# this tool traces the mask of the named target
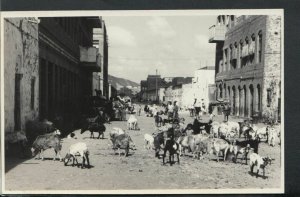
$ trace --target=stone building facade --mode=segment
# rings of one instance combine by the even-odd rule
[[[35,18],[5,18],[4,21],[4,92],[4,100],[5,132],[12,132],[25,129],[25,121],[37,119],[39,115],[39,88],[38,84],[40,79],[39,74],[39,52],[38,47],[39,43],[38,32],[38,20]]]
[[[281,66],[281,16],[275,16],[264,15],[256,16],[251,16],[243,15],[238,17],[233,15],[217,16],[217,24],[210,28],[210,43],[216,43],[216,74],[215,79],[217,99],[229,99],[233,115],[244,117],[251,117],[254,113],[259,115],[263,118],[271,118],[277,121],[280,114]]]
[[[4,80],[5,132],[12,132],[18,130],[25,130],[26,122],[30,120],[44,119],[53,120],[55,116],[61,116],[65,122],[71,123],[82,111],[84,107],[82,104],[86,95],[92,95],[93,72],[100,72],[99,62],[100,62],[98,50],[93,47],[93,28],[101,28],[101,20],[97,17],[54,17],[48,18],[4,18]]]

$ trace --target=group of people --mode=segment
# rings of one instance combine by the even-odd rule
[[[207,108],[204,102],[204,99],[199,100],[196,98],[195,97],[194,102],[189,108],[191,118],[192,117],[196,116],[194,117],[198,118],[200,117],[202,113],[207,111]]]
[[[168,119],[170,119],[177,120],[178,118],[178,114],[179,108],[177,104],[177,101],[175,101],[174,100],[173,105],[171,101],[169,101],[165,109],[165,111],[168,115]]]

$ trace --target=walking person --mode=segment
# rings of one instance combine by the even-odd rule
[[[189,108],[190,113],[190,117],[194,117],[194,112],[195,108],[194,110],[194,105],[190,105]]]

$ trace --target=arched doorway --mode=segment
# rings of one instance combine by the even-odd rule
[[[239,88],[239,116],[243,116],[243,99],[242,88],[239,86],[238,90]]]
[[[260,112],[261,112],[261,87],[259,83],[257,86],[257,111]]]
[[[244,101],[243,99],[244,106],[243,104],[244,110],[243,109],[244,113],[244,114],[242,115],[247,116],[248,112],[247,103],[248,105],[247,100],[247,89],[245,85],[243,87],[243,92],[244,98],[243,96]]]
[[[238,115],[236,113],[237,110],[236,109],[236,99],[237,101],[236,96],[236,90],[234,85],[232,88],[232,112],[234,115]]]
[[[253,115],[254,111],[254,89],[252,83],[249,87],[249,94],[250,92],[249,97],[249,116],[251,117]]]

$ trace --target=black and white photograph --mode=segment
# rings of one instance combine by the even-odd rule
[[[69,193],[84,194],[190,194],[213,193],[219,194],[244,193],[284,193],[284,77],[283,53],[284,39],[284,9],[237,10],[176,10],[126,11],[85,11],[5,12],[1,13],[1,99],[2,186],[2,192],[6,194],[65,194]]]

